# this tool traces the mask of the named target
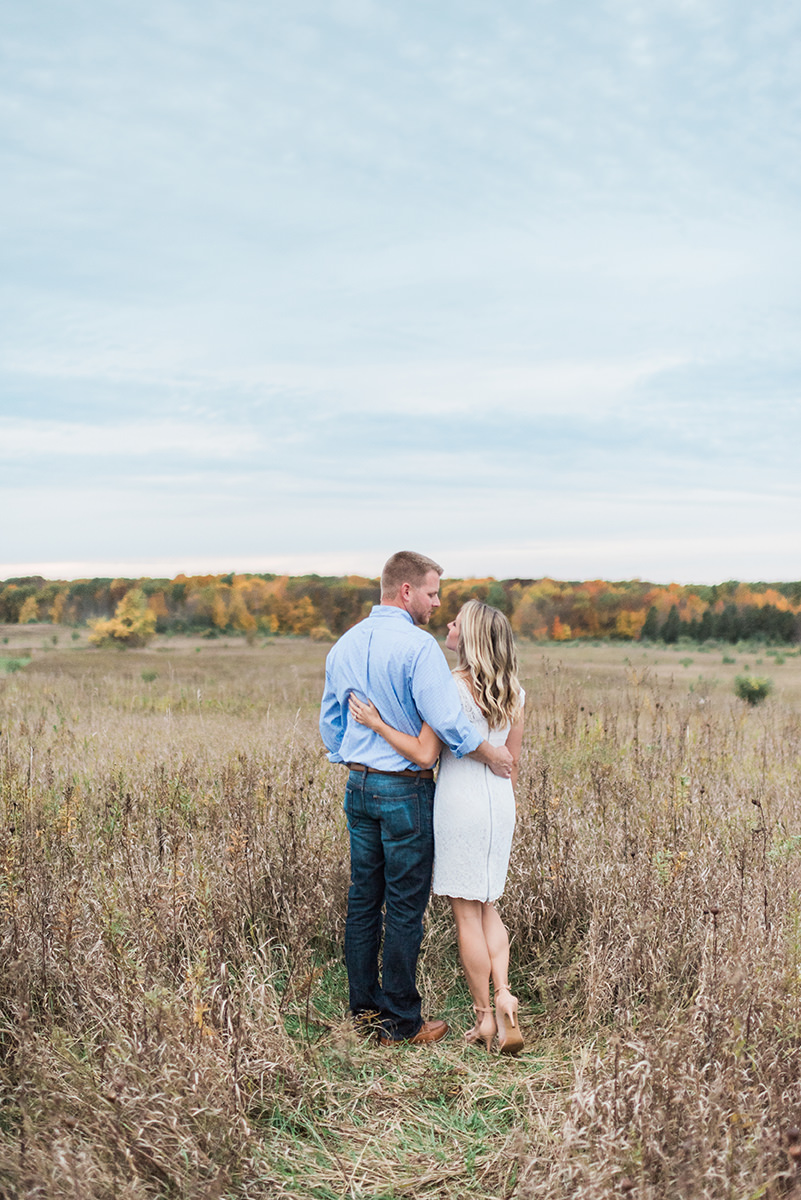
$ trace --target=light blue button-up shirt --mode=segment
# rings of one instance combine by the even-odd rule
[[[348,699],[351,690],[361,698],[372,700],[386,723],[403,732],[418,736],[424,719],[457,757],[473,752],[483,740],[462,711],[458,691],[443,654],[432,635],[415,625],[409,614],[399,607],[376,605],[368,617],[346,632],[331,650],[326,660],[326,679],[320,719],[320,732],[331,762],[357,762],[377,770],[397,771],[417,766],[398,753],[380,735],[349,718]]]

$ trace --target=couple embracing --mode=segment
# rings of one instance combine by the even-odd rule
[[[423,1020],[415,975],[432,879],[434,893],[449,896],[455,920],[460,957],[474,1005],[475,1021],[465,1039],[491,1047],[497,1034],[500,1052],[517,1053],[522,1047],[516,1001],[508,985],[509,940],[493,901],[503,892],[515,819],[514,785],[522,740],[524,695],[518,682],[515,647],[505,615],[477,600],[468,601],[448,628],[446,647],[458,655],[453,675],[436,641],[423,629],[438,606],[442,567],[424,555],[403,551],[390,557],[381,576],[381,603],[338,641],[329,654],[319,729],[331,760],[350,767],[344,803],[350,839],[351,872],[345,940],[351,1014],[366,1028],[378,1024],[382,1046],[433,1043],[449,1032],[443,1020]],[[439,758],[436,794],[433,768]],[[383,960],[379,976],[382,932]]]

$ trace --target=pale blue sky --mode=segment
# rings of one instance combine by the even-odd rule
[[[8,0],[0,40],[0,575],[174,574],[180,570],[377,571],[394,548],[419,548],[443,561],[447,573],[696,581],[801,577],[801,224],[801,12],[785,0],[739,3],[728,0],[492,0],[371,0],[60,2]]]

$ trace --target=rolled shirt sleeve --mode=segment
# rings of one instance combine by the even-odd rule
[[[478,748],[483,739],[462,710],[459,694],[444,656],[432,637],[426,641],[419,650],[412,676],[412,693],[417,711],[456,757],[460,758]]]

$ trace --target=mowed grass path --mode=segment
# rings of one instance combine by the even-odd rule
[[[420,972],[427,1010],[452,1021],[452,1035],[434,1048],[384,1051],[353,1036],[344,1018],[346,985],[341,952],[348,869],[342,770],[327,763],[316,732],[325,647],[304,641],[166,640],[143,652],[97,651],[48,626],[3,629],[2,656],[31,662],[0,680],[0,1193],[12,1197],[706,1197],[779,1197],[795,1186],[795,1127],[801,1124],[801,656],[753,648],[669,649],[626,644],[521,647],[529,703],[513,860],[502,910],[513,936],[512,981],[521,999],[526,1052],[509,1062],[462,1043],[470,1015],[446,903],[431,904]],[[733,696],[733,679],[745,670],[774,679],[772,697],[753,710]]]

